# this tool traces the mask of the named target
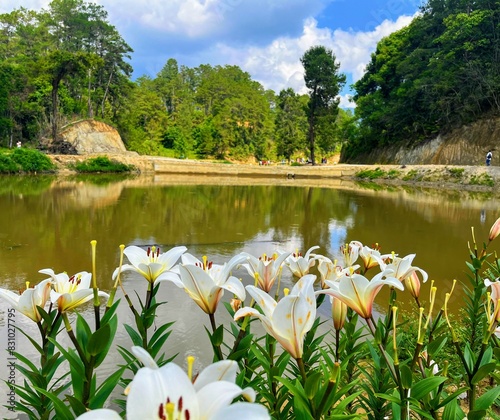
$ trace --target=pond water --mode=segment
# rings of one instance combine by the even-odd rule
[[[122,178],[105,176],[56,178],[52,177],[0,177],[0,287],[13,290],[24,288],[25,282],[37,283],[45,278],[38,270],[51,267],[56,273],[66,271],[70,275],[82,270],[91,271],[91,240],[97,240],[97,278],[102,290],[110,290],[112,273],[119,263],[119,245],[158,246],[165,251],[176,245],[185,245],[190,253],[200,258],[205,255],[215,263],[223,263],[244,250],[254,255],[271,254],[279,249],[304,252],[311,246],[320,245],[318,252],[333,259],[340,258],[340,246],[355,239],[367,245],[380,244],[382,253],[395,252],[401,256],[416,253],[413,264],[425,270],[436,283],[441,303],[453,279],[465,280],[468,249],[472,226],[479,242],[487,240],[489,229],[500,214],[500,201],[488,194],[363,185],[337,180],[271,180],[263,178],[246,178],[186,177],[165,175],[133,178]],[[172,335],[168,342],[169,355],[178,354],[181,361],[189,354],[198,355],[200,365],[209,361],[206,350],[210,345],[203,325],[209,325],[208,318],[183,292],[172,284],[165,283],[160,286],[160,298],[169,302],[160,309],[159,317],[162,322],[175,321]],[[127,272],[123,284],[129,294],[145,292],[145,280]],[[38,333],[33,323],[18,313],[16,323],[36,337]],[[119,310],[121,323],[134,324],[126,304]],[[0,326],[5,333],[5,316],[8,306],[0,300]],[[116,342],[129,347],[131,342],[121,328]],[[376,300],[382,307],[387,300],[388,290],[382,290]],[[451,302],[456,312],[461,305],[460,290]],[[29,353],[28,346],[18,335],[18,347]],[[423,287],[423,300],[427,301],[429,281]],[[222,310],[217,313],[220,322],[228,321]],[[404,296],[402,305],[409,308],[412,302]],[[322,315],[328,316],[329,308],[325,305],[321,310]],[[115,364],[110,364],[102,373],[109,374]],[[6,366],[1,366],[0,375],[4,379]],[[284,282],[290,286],[292,279],[285,275]],[[249,283],[243,271],[236,274]],[[491,250],[499,249],[496,243]]]

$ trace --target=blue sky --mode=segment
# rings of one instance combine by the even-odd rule
[[[176,58],[179,64],[194,68],[200,64],[223,65],[238,65],[266,88],[277,91],[289,87],[305,94],[300,58],[307,49],[315,45],[323,45],[332,49],[340,64],[340,71],[346,74],[349,84],[360,78],[379,40],[393,32],[409,24],[422,4],[422,0],[96,0],[107,11],[110,23],[114,25],[128,44],[134,49],[131,63],[134,69],[134,76],[147,75],[153,77],[158,73],[169,58]],[[47,8],[49,0],[0,0],[0,14],[22,6],[29,9]],[[341,99],[341,106],[348,107],[349,86],[345,87]]]

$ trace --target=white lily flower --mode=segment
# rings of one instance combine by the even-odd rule
[[[51,284],[51,280],[48,279],[41,282],[33,288],[28,288],[20,295],[5,289],[0,289],[0,297],[6,301],[17,311],[22,313],[35,322],[40,322],[42,318],[37,307],[43,308],[50,296]]]
[[[392,271],[386,271],[376,275],[370,280],[359,274],[353,273],[349,276],[343,277],[337,282],[325,281],[330,288],[319,291],[316,294],[323,293],[333,296],[343,302],[365,319],[371,318],[374,299],[380,290],[385,284],[401,290],[405,290],[402,284],[397,278],[392,277]]]
[[[489,318],[493,321],[500,322],[500,282],[498,277],[494,282],[486,278],[484,281],[485,287],[491,287],[490,298],[493,303],[493,315],[488,314]]]
[[[145,278],[149,282],[154,285],[156,282],[164,280],[171,280],[176,277],[171,271],[181,255],[188,249],[184,246],[178,246],[171,249],[164,253],[160,253],[160,248],[152,247],[145,250],[137,246],[127,246],[123,252],[131,264],[124,264],[121,268],[121,272],[130,271],[136,272]],[[113,272],[113,280],[116,279],[119,269],[119,267]]]
[[[285,263],[293,274],[296,277],[300,278],[308,274],[310,269],[315,265],[316,255],[312,254],[313,250],[320,248],[319,246],[313,246],[308,250],[304,256],[297,250],[296,252],[290,255],[286,258]]]
[[[235,320],[247,316],[254,316],[260,319],[267,333],[274,337],[292,356],[297,359],[302,357],[303,351],[303,342],[305,334],[312,328],[316,315],[316,303],[313,285],[316,278],[314,275],[307,275],[298,280],[289,294],[277,302],[265,292],[260,289],[253,286],[247,286],[246,289],[255,300],[262,310],[263,314],[251,307],[245,307],[237,311],[234,316]]]
[[[388,255],[386,259],[382,258],[379,259],[379,263],[381,271],[390,270],[394,271],[392,275],[401,281],[403,281],[409,277],[415,272],[420,272],[424,283],[428,280],[428,274],[423,270],[417,267],[413,267],[411,264],[416,255],[417,254],[411,254],[401,258],[394,254]],[[388,259],[391,263],[385,263]]]
[[[284,252],[280,254],[273,254],[272,258],[264,254],[258,258],[246,253],[240,253],[248,259],[248,263],[242,265],[252,277],[257,278],[257,281],[260,288],[266,292],[269,292],[272,288],[276,279],[281,272],[284,261],[288,258],[291,253],[289,252]]]
[[[247,257],[241,254],[233,257],[229,262],[222,265],[218,265],[208,261],[206,257],[201,261],[189,254],[182,255],[182,263],[176,268],[180,274],[180,278],[176,276],[167,279],[186,291],[186,292],[205,313],[210,314],[214,314],[217,308],[219,302],[226,290],[237,296],[240,300],[244,300],[246,296],[244,287],[240,280],[235,277],[230,275],[232,270],[240,263],[247,260]]]
[[[268,412],[263,406],[251,403],[241,403],[231,404],[235,398],[242,395],[252,403],[255,399],[255,392],[250,388],[243,389],[235,384],[237,369],[237,362],[228,360],[217,362],[209,366],[202,371],[193,384],[190,377],[176,364],[169,363],[159,368],[146,351],[139,347],[133,347],[132,351],[145,366],[139,370],[126,390],[127,396],[127,420],[171,419],[181,420],[250,419],[259,420],[270,419]],[[171,412],[173,417],[168,417]]]
[[[72,293],[77,290],[84,289],[89,289],[91,286],[91,282],[92,274],[85,271],[79,272],[70,277],[66,272],[64,272],[57,274],[51,269],[43,269],[38,272],[44,274],[46,274],[52,278],[53,291],[56,295],[60,295],[66,293]],[[51,295],[55,295],[52,292]]]
[[[378,249],[371,248],[367,246],[363,246],[359,251],[359,255],[363,261],[365,270],[365,272],[371,268],[375,267],[379,265],[381,260],[384,260],[390,257],[390,255],[382,255]]]
[[[355,265],[351,267],[344,268],[339,265],[335,262],[332,262],[328,257],[324,256],[318,256],[318,270],[320,274],[321,280],[321,285],[323,289],[328,287],[325,282],[326,280],[333,281],[338,281],[341,277],[350,275],[351,270],[356,271],[359,267],[359,265]]]
[[[363,247],[362,243],[358,241],[351,241],[350,243],[345,245],[341,247],[341,251],[343,255],[344,259],[344,267],[350,267],[354,265],[358,259],[360,252]]]
[[[54,289],[50,293],[51,302],[57,304],[59,312],[66,312],[72,310],[93,298],[93,289],[90,287],[92,274],[85,271],[77,273],[70,277],[65,272],[57,274],[51,269],[38,270],[40,273],[49,275],[53,280],[52,284]],[[98,290],[98,297],[110,297],[107,293]]]

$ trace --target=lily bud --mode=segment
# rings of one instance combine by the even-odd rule
[[[489,236],[489,240],[490,242],[492,241],[499,236],[500,232],[500,218],[498,218],[493,225],[490,230]]]
[[[231,307],[233,310],[235,312],[241,308],[242,304],[242,303],[240,299],[233,298],[230,302]]]
[[[413,271],[410,276],[404,279],[404,283],[405,287],[415,299],[418,299],[420,294],[420,280],[418,276],[416,271]]]
[[[331,374],[330,381],[334,383],[336,383],[337,379],[338,379],[341,368],[341,366],[339,362],[335,362],[332,369]]]
[[[334,327],[338,332],[343,328],[347,314],[347,305],[335,297],[331,296],[332,310],[332,316]]]

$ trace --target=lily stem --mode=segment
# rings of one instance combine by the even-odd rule
[[[216,344],[212,341],[213,346],[216,353],[216,355],[218,358],[218,360],[222,360],[224,359],[221,348],[220,344]],[[215,316],[212,312],[212,314],[209,314],[210,322],[214,336],[217,329],[215,320]]]
[[[307,376],[304,363],[302,358],[296,358],[296,361],[302,376],[303,384],[305,386],[307,378]],[[316,418],[316,412],[313,401],[310,397],[309,400],[311,407],[313,418]]]
[[[381,343],[378,343],[378,346],[382,355],[386,362],[388,368],[395,382],[398,386],[399,387],[398,377],[394,368],[389,359],[388,355],[383,346]],[[375,326],[373,322],[370,318],[365,319],[369,328],[371,332],[374,337],[376,336],[376,330]]]
[[[94,369],[94,358],[92,355],[89,360],[88,360],[77,339],[72,328],[66,313],[63,313],[62,315],[68,335],[70,338],[85,368],[85,375],[83,387],[82,398],[82,404],[87,407],[90,396],[90,391],[92,380],[93,373]]]
[[[302,358],[298,358],[296,359],[303,381],[304,385],[305,384],[307,377],[304,363]]]

